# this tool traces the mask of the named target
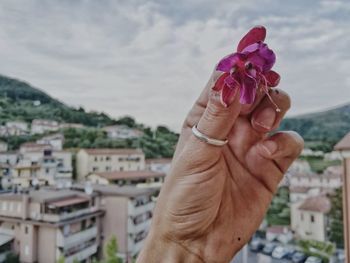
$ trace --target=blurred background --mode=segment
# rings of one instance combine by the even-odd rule
[[[168,1],[106,0],[96,1],[0,0],[0,150],[0,170],[1,182],[0,207],[0,262],[117,262],[133,262],[140,250],[149,228],[157,195],[169,168],[184,116],[206,83],[216,63],[224,56],[235,51],[238,41],[253,25],[264,25],[268,31],[266,42],[277,54],[276,70],[282,77],[280,87],[291,95],[293,106],[281,128],[299,131],[306,141],[302,156],[293,165],[286,175],[261,227],[250,243],[232,262],[345,262],[349,244],[348,227],[350,223],[347,169],[350,147],[350,99],[350,52],[350,2],[345,0],[295,1],[262,0],[228,1]]]

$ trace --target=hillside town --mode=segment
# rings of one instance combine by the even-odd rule
[[[19,262],[56,262],[63,257],[65,262],[90,262],[94,259],[102,259],[105,245],[115,236],[118,241],[118,257],[125,262],[132,262],[140,251],[144,240],[149,230],[154,206],[160,189],[170,169],[171,158],[146,159],[144,152],[138,148],[64,148],[64,129],[84,129],[83,125],[72,123],[61,123],[49,120],[34,120],[29,124],[22,121],[11,121],[0,127],[1,137],[5,138],[0,143],[0,167],[1,183],[0,204],[0,262],[4,262],[9,254],[18,256]],[[332,199],[343,186],[344,172],[341,162],[342,156],[339,151],[327,153],[305,149],[301,157],[289,169],[280,185],[280,190],[287,191],[287,196],[284,202],[277,194],[271,206],[279,202],[280,208],[279,214],[271,216],[267,215],[259,230],[249,244],[249,254],[245,260],[241,252],[233,262],[257,262],[256,257],[267,257],[272,262],[303,262],[310,254],[326,262],[342,262],[344,244],[335,242],[332,238],[331,225],[335,221],[330,217],[333,203]],[[120,125],[101,127],[110,139],[121,140],[142,136],[142,131]],[[20,136],[30,134],[38,134],[38,140],[22,143],[17,150],[9,150],[6,141],[7,136]],[[321,173],[316,173],[310,158],[315,158],[321,162],[330,161],[331,165],[326,166]],[[339,150],[344,143],[340,142],[337,146]],[[313,253],[306,253],[309,248]]]

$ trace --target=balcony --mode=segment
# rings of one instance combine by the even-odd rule
[[[154,202],[150,202],[144,205],[141,205],[137,207],[136,207],[131,203],[129,203],[129,215],[138,215],[144,213],[148,211],[153,211],[154,207],[155,207],[155,203]]]
[[[83,209],[68,213],[56,214],[43,214],[42,216],[42,220],[48,222],[54,222],[52,223],[58,222],[69,219],[81,216],[85,214],[92,213],[98,211],[97,207],[91,207]]]
[[[62,233],[61,231],[57,233],[57,246],[60,247],[67,249],[79,244],[97,237],[98,233],[97,226],[94,226],[94,227],[75,233],[65,237]]]
[[[97,244],[94,244],[76,253],[65,258],[65,263],[72,263],[75,261],[73,260],[82,261],[90,257],[96,253],[97,251]]]
[[[128,221],[128,227],[127,232],[131,234],[138,233],[142,231],[144,231],[148,232],[151,226],[151,219],[148,219],[138,224],[134,224],[131,218],[129,218]]]

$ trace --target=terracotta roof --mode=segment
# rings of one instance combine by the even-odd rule
[[[334,147],[335,150],[350,150],[350,132],[344,136]]]
[[[331,208],[331,202],[329,198],[324,195],[320,195],[320,196],[311,197],[306,199],[299,207],[299,210],[303,210],[315,212],[326,213],[330,212]]]
[[[152,159],[148,159],[144,160],[146,161],[146,164],[154,164],[152,163],[159,164],[165,164],[170,163],[172,162],[172,158],[156,158]]]
[[[139,154],[144,154],[142,150],[140,149],[109,149],[105,148],[107,149],[81,149],[87,152],[88,154],[93,155],[119,155],[126,154],[124,155]]]
[[[165,175],[166,174],[162,173],[151,171],[144,170],[142,171],[123,171],[109,172],[93,173],[93,175],[97,175],[104,178],[108,180],[130,179],[143,179],[160,177],[164,177]]]

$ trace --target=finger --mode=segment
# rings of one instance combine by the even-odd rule
[[[301,136],[295,132],[290,131],[288,132],[279,132],[271,136],[259,144],[259,147],[262,155],[266,158],[275,161],[275,163],[282,172],[285,173],[294,160],[299,156],[304,146],[304,142]]]
[[[270,95],[272,100],[276,103],[280,110],[279,113],[276,109],[276,106],[272,104],[271,100],[267,95],[256,108],[252,114],[251,123],[252,127],[258,132],[262,133],[266,133],[278,128],[282,119],[291,106],[291,102],[290,98],[287,93],[283,91],[278,89],[273,89],[275,90],[270,90]]]
[[[205,87],[196,101],[192,107],[185,120],[183,127],[186,128],[191,128],[198,123],[199,120],[206,108],[209,98],[210,89],[215,85],[215,83],[222,73],[218,71],[214,70],[214,71],[210,77]]]
[[[256,95],[254,102],[251,104],[246,104],[242,105],[241,111],[240,114],[241,115],[243,116],[248,115],[252,112],[254,111],[254,110],[260,103],[266,95],[261,89],[258,89]]]
[[[223,89],[220,91],[210,89],[209,94],[209,99],[206,108],[197,125],[197,129],[202,133],[211,138],[219,139],[223,140],[227,138],[230,131],[234,123],[240,112],[241,106],[239,102],[239,92],[238,88],[235,90],[227,89]],[[231,98],[227,106],[224,105],[221,98],[226,96],[225,93],[228,92],[233,92],[227,96]],[[222,80],[219,77],[218,81]]]
[[[273,135],[265,140],[254,145],[248,152],[246,156],[246,160],[247,167],[252,174],[265,185],[268,190],[274,193],[278,185],[288,168],[299,155],[303,148],[303,140],[296,132],[280,132]]]

